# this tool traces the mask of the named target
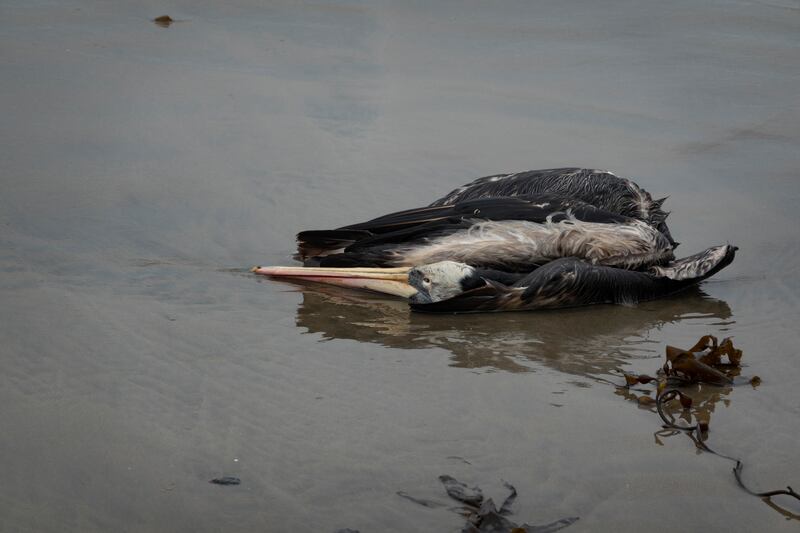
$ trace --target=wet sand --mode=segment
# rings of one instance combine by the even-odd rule
[[[710,446],[744,460],[746,480],[759,491],[800,485],[798,366],[800,142],[800,5],[795,2],[598,2],[414,3],[184,2],[152,3],[6,1],[0,26],[0,92],[3,102],[0,219],[0,531],[329,531],[346,527],[367,531],[456,531],[463,520],[445,508],[427,509],[395,493],[447,501],[437,476],[447,473],[502,500],[504,479],[518,487],[515,519],[537,524],[579,515],[568,531],[697,530],[794,531],[799,525],[737,487],[728,462],[697,451],[685,436],[654,439],[660,420],[596,378],[616,380],[614,368],[653,373],[661,364],[665,343],[687,347],[703,334],[734,335],[750,374],[762,377],[763,385],[697,391],[711,418]],[[686,255],[729,240],[741,247],[735,263],[694,292],[633,307],[602,306],[557,312],[459,317],[411,315],[400,301],[332,288],[271,282],[248,274],[248,266],[289,263],[296,230],[331,227],[422,204],[474,177],[500,172],[574,165],[605,168],[633,178],[657,197],[669,195],[670,227]],[[241,477],[242,485],[222,488],[207,481],[225,475]],[[180,22],[161,28],[150,20],[166,13]],[[796,502],[775,500],[800,515]]]

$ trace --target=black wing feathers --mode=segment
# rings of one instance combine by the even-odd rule
[[[430,206],[440,206],[484,197],[519,197],[531,195],[552,194],[582,200],[601,209],[622,215],[643,220],[654,226],[668,238],[673,247],[677,245],[672,238],[665,221],[668,214],[660,208],[663,200],[653,200],[651,195],[632,181],[602,170],[569,167],[565,168],[534,170],[510,174],[503,174],[479,178],[454,190],[433,202]]]

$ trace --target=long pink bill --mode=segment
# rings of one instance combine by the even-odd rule
[[[408,284],[409,267],[389,268],[333,268],[311,267],[293,267],[273,266],[265,267],[257,266],[250,270],[256,274],[279,278],[283,277],[317,282],[344,287],[368,290],[407,298],[418,292]]]

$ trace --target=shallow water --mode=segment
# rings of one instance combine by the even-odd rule
[[[0,92],[3,102],[0,214],[0,455],[0,531],[332,531],[340,526],[369,531],[459,530],[462,519],[445,508],[425,509],[395,494],[447,501],[436,476],[448,473],[502,500],[504,478],[519,489],[515,518],[537,524],[579,515],[571,530],[796,530],[798,524],[737,487],[728,462],[697,451],[687,437],[654,438],[660,420],[596,378],[618,380],[614,368],[652,373],[661,363],[665,343],[687,347],[703,334],[730,335],[744,352],[745,374],[761,376],[763,385],[695,391],[711,419],[710,446],[745,460],[745,478],[759,491],[800,485],[797,342],[800,199],[800,5],[797,1],[753,2],[531,2],[344,3],[171,1],[164,3],[5,1],[0,22]],[[633,178],[657,197],[669,195],[670,228],[686,254],[730,240],[741,248],[734,264],[691,293],[634,307],[597,307],[556,312],[456,317],[410,315],[401,301],[332,288],[278,283],[249,275],[249,265],[289,263],[296,230],[334,226],[425,203],[473,177],[499,172],[573,165],[606,168]],[[218,487],[207,482],[224,474],[242,478],[240,487]],[[179,22],[164,29],[149,20],[166,13]],[[797,502],[775,499],[797,516]]]

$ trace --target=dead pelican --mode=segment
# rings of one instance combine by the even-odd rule
[[[303,267],[257,267],[254,272],[266,275],[296,277],[349,287],[365,288],[411,298],[412,310],[433,312],[467,312],[538,309],[602,303],[632,303],[669,294],[697,283],[725,267],[733,260],[737,248],[726,244],[680,260],[674,260],[675,243],[670,234],[661,203],[633,182],[604,171],[564,168],[483,177],[456,189],[426,207],[401,211],[332,230],[315,230],[299,232],[296,258],[305,262]]]

